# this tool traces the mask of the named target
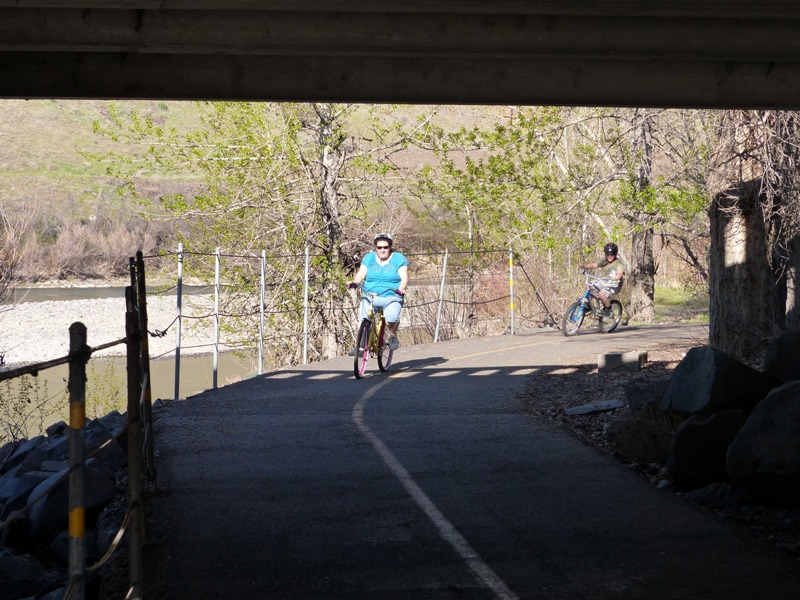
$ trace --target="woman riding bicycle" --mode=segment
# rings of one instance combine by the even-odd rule
[[[583,265],[583,269],[593,269],[600,268],[603,277],[609,280],[607,284],[596,284],[597,295],[604,307],[604,316],[611,317],[610,310],[611,305],[609,298],[617,294],[621,290],[626,270],[626,265],[622,259],[618,258],[618,247],[615,243],[609,242],[604,246],[604,258],[597,261]]]
[[[374,238],[375,251],[369,253],[363,258],[360,266],[351,284],[356,285],[363,283],[363,288],[365,293],[375,294],[374,304],[384,309],[384,316],[389,334],[389,347],[395,351],[399,346],[397,335],[405,291],[408,284],[408,261],[403,254],[393,251],[393,240],[390,234],[382,232],[377,234]],[[360,307],[360,320],[365,318],[370,305],[369,299],[363,298]]]

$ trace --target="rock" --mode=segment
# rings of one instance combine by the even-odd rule
[[[606,429],[606,436],[614,445],[617,450],[628,459],[634,462],[642,464],[655,463],[662,464],[666,463],[669,444],[675,429],[683,419],[682,415],[668,411],[661,410],[655,402],[646,402],[636,409],[627,412],[609,423]]]
[[[51,554],[65,567],[69,565],[69,551],[70,537],[68,531],[63,531],[56,535],[48,548]],[[97,545],[97,536],[96,532],[90,531],[86,531],[84,538],[86,557],[86,564],[90,566],[99,561],[102,555]]]
[[[675,369],[660,404],[660,408],[692,414],[707,414],[729,410],[742,410],[748,415],[773,387],[773,381],[766,375],[736,360],[726,353],[716,350],[709,346],[691,348],[682,361]]]
[[[29,516],[31,531],[35,536],[43,536],[66,528],[68,512],[68,478],[60,479],[67,471],[66,469],[56,474],[52,475],[36,487],[31,494],[34,498],[40,494],[44,494],[43,498],[30,509]],[[115,497],[115,488],[113,479],[109,479],[107,475],[91,465],[93,458],[86,463],[86,498],[83,506],[87,510],[103,505]]]
[[[65,437],[61,438],[57,438],[51,441],[47,446],[47,454],[46,459],[49,461],[69,461],[69,440]]]
[[[729,446],[745,423],[746,417],[742,411],[726,411],[708,416],[694,415],[681,424],[672,438],[669,448],[667,467],[677,488],[687,490],[697,489],[713,483],[728,480],[726,457]]]
[[[127,455],[109,430],[103,427],[97,427],[93,428],[87,428],[85,432],[85,451],[87,456],[90,455],[107,463],[112,471],[116,471],[126,466],[127,462]]]
[[[7,457],[3,464],[3,472],[11,468],[20,464],[28,455],[28,454],[46,441],[45,436],[36,436],[17,445],[13,453]]]
[[[44,574],[46,570],[39,560],[31,555],[17,555],[7,549],[0,547],[0,580],[4,583],[0,588],[0,600],[17,600],[36,593],[36,583]]]
[[[49,438],[62,437],[66,436],[68,433],[68,425],[64,421],[60,421],[54,424],[53,424],[46,428],[46,433]]]
[[[764,359],[764,372],[781,384],[794,380],[800,380],[800,332],[791,332],[783,335],[772,342],[767,348]]]
[[[727,470],[731,481],[744,487],[764,502],[796,505],[800,504],[800,381],[793,381],[775,389],[758,405],[732,443],[727,454]]]
[[[5,520],[14,512],[24,508],[31,494],[35,488],[50,477],[52,473],[33,471],[14,478],[14,486],[10,494],[4,501],[5,505],[0,519]]]
[[[648,403],[652,403],[658,405],[666,390],[668,385],[668,381],[641,379],[634,379],[624,384],[623,389],[629,409],[634,412],[638,410]]]
[[[598,355],[598,372],[602,373],[612,371],[621,368],[625,368],[634,372],[640,371],[646,362],[648,357],[648,353],[643,351],[632,351],[630,352],[614,353],[602,354]]]
[[[749,498],[748,492],[739,487],[735,486],[728,482],[716,482],[702,488],[688,492],[683,496],[688,500],[694,503],[711,508],[727,508],[741,505],[747,502]]]
[[[569,415],[585,415],[594,414],[600,412],[605,412],[618,409],[624,407],[624,402],[621,400],[608,400],[604,401],[596,401],[580,406],[565,409],[565,413]]]
[[[7,459],[12,456],[23,442],[21,439],[17,441],[12,441],[5,444],[0,448],[0,474],[5,473],[8,469],[12,468],[12,465],[6,465]]]
[[[18,474],[22,474],[33,471],[39,471],[43,462],[44,462],[47,456],[46,445],[40,445],[28,453],[21,462],[19,466]]]
[[[90,428],[102,427],[106,429],[116,436],[121,432],[127,428],[127,417],[115,410],[99,418],[92,420],[86,427],[92,429]]]

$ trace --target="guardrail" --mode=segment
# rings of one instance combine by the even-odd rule
[[[69,327],[70,346],[68,356],[0,372],[0,381],[40,372],[64,364],[69,365],[69,422],[68,426],[69,468],[45,491],[27,499],[25,506],[12,513],[0,526],[1,535],[17,520],[28,513],[57,484],[68,478],[68,524],[69,546],[68,584],[63,599],[68,600],[84,600],[86,592],[86,574],[101,567],[117,550],[125,532],[128,536],[129,589],[126,598],[139,600],[142,596],[142,552],[145,539],[144,506],[145,491],[152,492],[155,486],[155,474],[152,409],[150,387],[145,271],[142,252],[130,259],[131,285],[126,287],[125,337],[94,347],[87,346],[87,326],[77,321]],[[125,518],[106,554],[94,565],[86,566],[86,461],[105,447],[112,439],[89,455],[85,453],[86,399],[86,366],[93,353],[120,344],[126,344],[127,370],[127,423],[123,433],[127,434],[127,465],[128,474],[127,507]]]
[[[220,349],[241,349],[246,347],[258,352],[257,374],[263,373],[265,346],[271,342],[265,329],[266,316],[293,319],[297,324],[296,345],[303,350],[298,360],[306,365],[309,358],[309,312],[312,299],[316,297],[311,262],[313,258],[307,247],[304,254],[273,257],[297,264],[300,274],[294,282],[297,298],[302,298],[302,306],[298,305],[293,311],[267,305],[265,292],[268,288],[266,250],[259,255],[226,254],[217,246],[215,253],[188,251],[180,244],[176,252],[176,283],[162,291],[176,293],[176,318],[157,335],[165,335],[174,324],[176,340],[174,351],[165,352],[158,357],[174,356],[174,400],[180,399],[181,363],[182,351],[206,346],[212,357],[211,389],[218,388],[218,370]],[[493,319],[499,322],[495,328],[511,334],[517,333],[519,319],[555,327],[556,320],[522,265],[516,264],[513,250],[453,251],[439,253],[406,253],[415,264],[410,295],[406,297],[402,319],[414,328],[428,329],[433,342],[462,335],[464,329],[475,326],[480,317],[486,321]],[[213,297],[213,306],[203,315],[187,315],[184,310],[184,262],[195,257],[205,261],[207,270],[213,267],[214,278],[207,283],[208,297]],[[260,278],[260,284],[251,284],[251,305],[255,307],[251,312],[231,314],[220,310],[222,292],[236,289],[235,275],[223,276],[223,258],[240,264],[253,263],[253,280]],[[258,329],[257,340],[251,345],[222,343],[220,336],[222,319],[245,317],[254,319],[251,331]],[[187,319],[211,321],[213,325],[213,338],[211,342],[187,347],[182,340],[184,323]],[[523,299],[536,309],[538,318],[522,314],[519,306],[520,296],[515,290],[515,271],[524,273],[527,292]],[[453,264],[455,258],[470,263],[458,267]],[[353,301],[353,314],[357,314],[357,304]],[[491,305],[496,307],[490,311],[485,308]],[[236,271],[235,266],[226,272]]]

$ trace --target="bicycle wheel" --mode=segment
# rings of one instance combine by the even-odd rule
[[[621,303],[617,300],[610,300],[612,316],[610,318],[604,317],[599,320],[599,327],[601,332],[609,333],[615,330],[621,321],[623,310]]]
[[[378,347],[379,349],[377,355],[379,369],[384,372],[388,370],[392,362],[393,355],[393,351],[386,342],[385,330],[385,322],[382,322],[378,337]]]
[[[562,321],[562,331],[565,336],[572,336],[576,334],[582,325],[584,318],[584,312],[582,303],[579,301],[573,303],[567,310],[564,315]]]
[[[369,356],[369,341],[371,324],[369,320],[364,319],[361,324],[358,332],[354,358],[354,374],[357,379],[362,377],[365,371]]]

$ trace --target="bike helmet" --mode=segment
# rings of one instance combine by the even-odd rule
[[[391,246],[393,244],[393,240],[392,236],[388,233],[384,232],[381,232],[376,235],[373,240],[373,244],[379,242],[377,241],[382,239],[388,241]]]
[[[612,255],[616,256],[618,253],[618,246],[614,243],[608,242],[604,247],[604,254],[607,255]]]

